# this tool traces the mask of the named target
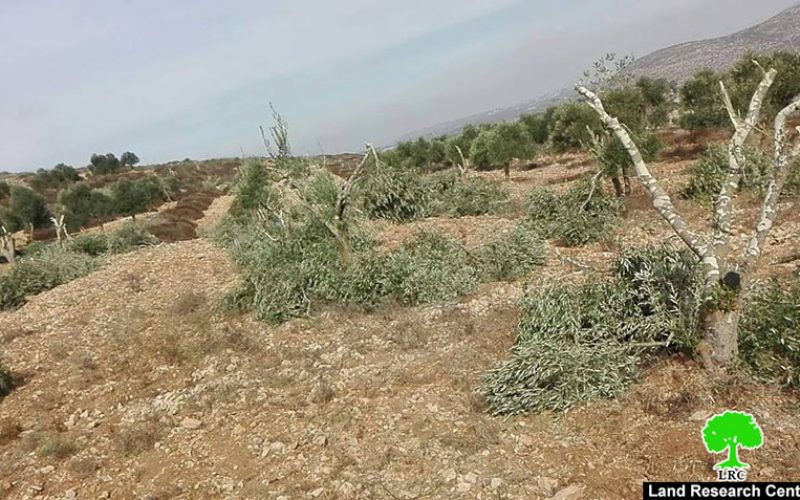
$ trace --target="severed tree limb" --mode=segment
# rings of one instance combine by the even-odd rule
[[[774,170],[767,186],[758,223],[746,248],[742,260],[742,273],[746,275],[755,269],[762,253],[765,240],[773,226],[777,215],[779,198],[789,173],[789,166],[794,158],[800,153],[800,142],[789,148],[789,142],[786,127],[786,122],[789,116],[800,111],[800,95],[793,102],[778,113],[775,119],[774,130]]]
[[[62,213],[59,218],[51,217],[51,221],[55,227],[58,244],[63,247],[65,242],[71,238],[67,230],[65,222],[65,217]]]
[[[367,151],[358,166],[354,170],[340,190],[336,202],[336,216],[339,220],[343,220],[351,192],[354,186],[360,179],[362,172],[368,161],[370,156],[372,145],[368,144],[367,147]]]
[[[0,251],[9,264],[15,264],[16,260],[16,250],[14,238],[6,229],[3,225],[0,225]]]
[[[589,194],[586,199],[581,206],[581,211],[584,211],[590,202],[597,188],[597,182],[602,175],[604,171],[601,169],[592,177],[591,181],[591,185]]]
[[[461,176],[465,175],[467,171],[467,161],[465,157],[461,148],[456,143],[455,148],[459,155],[461,162],[457,167]]]
[[[640,151],[625,128],[620,124],[619,120],[611,116],[607,113],[599,96],[585,87],[577,86],[576,91],[587,99],[588,103],[598,114],[605,125],[614,133],[624,146],[632,160],[635,173],[648,191],[653,201],[653,206],[670,225],[675,232],[694,253],[702,260],[706,273],[706,283],[715,283],[719,278],[719,266],[714,251],[701,236],[693,232],[675,208],[669,196],[652,175],[643,159]]]
[[[734,108],[724,82],[720,81],[720,87],[726,109],[735,129],[734,133],[728,146],[728,158],[729,166],[727,176],[715,200],[713,222],[714,232],[712,244],[720,266],[726,266],[732,232],[733,206],[733,198],[739,187],[743,167],[746,161],[743,151],[744,145],[758,123],[761,110],[765,97],[773,83],[778,72],[774,68],[764,72],[762,67],[763,78],[753,95],[750,103],[747,115],[744,120],[740,118]]]

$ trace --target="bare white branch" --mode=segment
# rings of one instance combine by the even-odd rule
[[[7,261],[9,263],[13,265],[16,260],[16,250],[14,238],[6,229],[3,225],[0,225],[0,251]]]
[[[723,98],[723,102],[728,113],[729,117],[733,124],[736,131],[738,131],[743,125],[741,119],[738,115],[733,106],[732,102],[725,85],[723,81],[719,82]]]
[[[720,265],[725,266],[730,247],[730,240],[732,232],[733,206],[733,198],[738,189],[741,178],[742,168],[746,160],[743,153],[744,145],[758,123],[761,110],[766,95],[774,81],[778,71],[773,69],[763,72],[764,76],[752,97],[746,117],[743,122],[734,109],[731,100],[724,83],[720,81],[720,86],[727,111],[735,127],[735,131],[728,146],[728,154],[729,166],[727,176],[715,201],[713,246]]]
[[[715,254],[703,238],[690,229],[683,218],[676,210],[667,192],[660,186],[655,178],[650,172],[637,146],[627,131],[616,118],[612,117],[607,113],[599,96],[585,87],[577,86],[576,91],[586,98],[590,106],[597,112],[605,126],[611,130],[622,143],[632,160],[634,169],[638,177],[649,193],[653,201],[653,205],[659,213],[670,225],[675,232],[696,255],[703,261],[708,273],[707,281],[716,280],[719,276],[719,272]]]
[[[775,119],[774,128],[774,168],[767,187],[758,223],[749,242],[742,260],[742,269],[745,274],[755,269],[762,253],[765,240],[772,228],[777,215],[779,198],[789,173],[789,166],[794,156],[800,153],[800,143],[787,152],[789,142],[786,129],[786,122],[789,116],[800,111],[800,95],[792,103],[779,112]]]

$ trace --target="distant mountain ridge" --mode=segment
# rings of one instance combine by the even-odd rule
[[[778,50],[800,50],[800,2],[766,21],[751,27],[723,37],[677,44],[651,53],[635,61],[631,69],[636,76],[662,77],[679,82],[683,82],[700,69],[724,70],[749,51],[764,52],[772,52]],[[397,142],[411,140],[421,137],[432,138],[440,135],[456,133],[468,123],[479,124],[515,120],[522,114],[542,111],[552,105],[575,97],[575,93],[570,89],[563,89],[552,93],[511,107],[499,108],[418,130],[403,136]]]
[[[634,74],[666,78],[680,82],[687,80],[692,74],[701,69],[724,70],[749,51],[764,52],[772,52],[778,50],[800,50],[800,3],[763,22],[733,34],[717,38],[679,44],[654,52],[635,61],[632,67]]]

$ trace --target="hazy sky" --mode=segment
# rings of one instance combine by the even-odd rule
[[[673,43],[722,35],[765,20],[798,0],[400,0],[169,0],[0,0],[0,171],[30,170],[62,162],[83,167],[91,153],[134,151],[147,163],[178,159],[262,154],[257,126],[270,123],[269,101],[288,119],[295,153],[357,150],[367,141],[382,145],[407,132],[501,106],[512,105],[571,84],[592,61],[609,51],[641,55]]]

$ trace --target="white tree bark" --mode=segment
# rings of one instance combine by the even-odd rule
[[[627,131],[616,118],[612,117],[607,113],[599,96],[585,87],[579,86],[575,89],[588,100],[588,104],[597,112],[603,122],[617,137],[622,143],[632,160],[635,172],[642,183],[648,191],[653,201],[653,206],[691,250],[702,260],[706,274],[706,282],[716,282],[719,278],[719,266],[713,249],[702,237],[691,230],[683,218],[677,211],[669,196],[650,172],[637,146]]]
[[[725,106],[736,131],[728,146],[728,153],[729,165],[728,174],[715,201],[713,246],[720,266],[727,268],[727,260],[730,249],[730,240],[732,232],[733,210],[732,201],[739,187],[742,169],[746,160],[743,153],[745,143],[757,125],[764,99],[774,81],[777,71],[771,68],[764,76],[752,98],[746,118],[741,120],[734,108],[724,83],[720,81],[720,86]]]
[[[66,228],[65,220],[65,216],[63,214],[57,219],[51,216],[51,222],[55,225],[57,240],[60,246],[63,246],[66,241],[71,238]]]
[[[714,297],[713,292],[721,286],[721,268],[727,272],[732,227],[733,198],[738,188],[744,163],[743,146],[758,124],[761,110],[765,97],[776,77],[777,70],[766,71],[751,100],[747,116],[742,120],[734,109],[724,84],[720,84],[724,103],[736,130],[728,147],[729,159],[728,175],[715,202],[714,217],[714,234],[711,246],[701,237],[690,230],[666,193],[651,174],[636,145],[625,128],[605,111],[601,99],[593,92],[579,85],[576,90],[587,99],[590,106],[597,112],[605,126],[611,130],[622,143],[633,161],[635,172],[649,192],[655,208],[668,222],[674,231],[702,261],[706,275],[706,291],[702,316],[704,323],[704,343],[700,350],[709,367],[729,366],[735,361],[737,352],[738,320],[741,289],[734,285],[725,291],[729,298]],[[762,204],[760,217],[749,243],[739,261],[732,266],[739,271],[741,285],[747,286],[751,274],[755,271],[767,237],[777,217],[779,197],[789,174],[789,166],[800,153],[800,139],[792,146],[786,128],[786,122],[789,116],[800,111],[800,95],[776,115],[774,126],[774,166]]]
[[[16,260],[16,251],[15,242],[13,236],[8,232],[4,226],[0,225],[0,250],[9,264],[15,264]]]
[[[800,138],[792,148],[786,129],[786,122],[789,116],[800,111],[800,95],[794,101],[779,112],[775,119],[774,128],[774,168],[766,190],[758,223],[742,258],[742,269],[743,275],[747,275],[756,268],[761,255],[766,238],[773,226],[777,216],[779,198],[789,174],[789,166],[800,153]],[[800,126],[797,131],[800,133]]]

